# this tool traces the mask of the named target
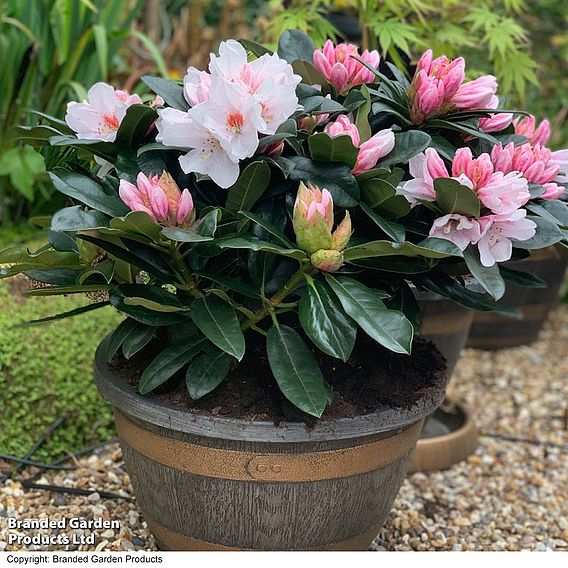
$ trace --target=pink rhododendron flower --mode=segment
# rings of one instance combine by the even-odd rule
[[[210,89],[212,80],[212,76],[207,71],[201,71],[193,67],[190,67],[183,79],[184,91],[184,95],[188,103],[192,106],[208,101],[210,96]]]
[[[231,157],[221,145],[220,140],[212,130],[205,125],[206,112],[201,104],[185,112],[171,108],[159,109],[159,118],[156,124],[158,131],[156,140],[168,146],[190,151],[179,158],[180,166],[185,173],[196,172],[205,175],[209,175],[213,181],[223,188],[227,188],[234,184],[238,178],[239,172],[238,160]]]
[[[434,221],[429,234],[430,236],[444,239],[451,241],[463,251],[469,244],[476,243],[481,237],[481,227],[478,219],[472,219],[460,214],[448,214],[435,220]]]
[[[509,126],[513,120],[513,113],[497,113],[489,116],[480,118],[479,127],[482,131],[489,133],[502,131]],[[499,100],[497,96],[494,95],[486,108],[497,109],[499,104]]]
[[[527,137],[529,143],[533,145],[538,144],[543,146],[548,142],[551,135],[551,130],[549,121],[545,119],[536,127],[536,118],[532,115],[524,116],[514,121],[515,133]]]
[[[554,182],[562,182],[561,170],[564,166],[568,171],[568,159],[566,165],[562,166],[562,160],[557,158],[566,152],[568,158],[568,151],[562,151],[552,152],[547,148],[539,144],[533,145],[526,143],[519,146],[510,143],[504,147],[500,144],[493,146],[491,157],[496,170],[506,173],[514,171],[519,171],[529,183],[539,184],[546,188],[545,193],[539,197],[545,199],[556,199],[563,194],[564,188]]]
[[[554,180],[559,183],[568,183],[568,149],[563,149],[551,153],[551,162],[559,167],[559,173]]]
[[[317,125],[329,119],[329,114],[325,113],[324,114],[312,115],[307,116],[297,119],[297,126],[299,130],[304,130],[311,134],[314,130]],[[325,98],[330,98],[328,94]]]
[[[425,152],[415,155],[409,162],[409,171],[413,179],[406,181],[401,187],[401,192],[412,205],[416,205],[418,200],[435,201],[436,195],[433,181],[437,178],[450,177],[444,162],[435,149],[427,148]]]
[[[134,211],[142,211],[148,214],[154,221],[170,226],[190,227],[195,220],[195,213],[192,196],[187,189],[181,191],[171,176],[165,170],[160,177],[156,175],[148,177],[142,172],[138,174],[135,185],[123,179],[120,181],[119,190],[120,197],[128,207]]]
[[[474,158],[469,147],[457,149],[452,162],[452,178],[476,192],[482,204],[496,214],[509,214],[525,204],[530,198],[527,180],[523,178],[519,172],[511,172],[506,175],[501,172],[495,172],[491,157],[487,154],[481,154],[478,158]],[[450,177],[442,160],[434,149],[429,148],[422,154],[418,154],[409,161],[410,172],[414,179],[405,182],[401,188],[401,193],[414,205],[420,200],[435,201],[436,197],[434,182],[436,178]]]
[[[465,62],[461,57],[452,61],[445,56],[434,59],[432,50],[427,50],[419,60],[410,90],[411,106],[411,119],[416,124],[421,124],[425,120],[451,107],[450,101],[464,80],[465,76]]]
[[[284,140],[276,141],[271,143],[260,146],[258,152],[262,154],[272,158],[281,156],[284,149]]]
[[[79,139],[101,140],[107,142],[114,142],[120,125],[126,114],[127,108],[134,104],[142,104],[142,101],[138,95],[129,95],[126,91],[116,90],[111,86],[102,82],[98,82],[89,89],[87,100],[81,103],[75,102],[68,102],[65,120],[68,125],[77,135]]]
[[[527,213],[525,209],[519,209],[510,215],[492,215],[481,218],[479,221],[482,231],[482,235],[477,244],[479,251],[482,265],[488,267],[492,266],[497,262],[502,262],[510,259],[512,254],[513,241],[524,241],[534,237],[536,230],[536,224],[532,221],[525,218]]]
[[[314,65],[320,72],[334,87],[339,94],[344,94],[355,86],[367,83],[373,83],[375,79],[375,74],[351,56],[358,56],[372,67],[377,68],[380,61],[380,56],[377,50],[370,51],[366,50],[359,55],[358,48],[354,44],[342,43],[335,45],[331,40],[327,40],[323,48],[314,51],[313,60]]]
[[[344,219],[333,233],[334,218],[332,197],[328,190],[319,188],[310,184],[306,185],[301,181],[298,191],[293,212],[293,226],[298,246],[310,254],[312,264],[317,268],[324,271],[336,271],[343,262],[342,250],[346,247],[351,235],[351,223],[349,214],[347,210]]]
[[[340,115],[335,121],[327,124],[323,131],[333,137],[344,135],[349,135],[354,145],[359,148],[359,152],[356,163],[353,169],[353,174],[358,175],[375,167],[381,158],[387,155],[393,150],[395,142],[394,132],[390,129],[385,129],[378,132],[369,139],[361,144],[359,131],[356,125],[345,115]]]
[[[497,90],[497,82],[495,77],[490,74],[462,84],[458,89],[456,93],[452,96],[451,101],[457,110],[470,110],[488,108]]]

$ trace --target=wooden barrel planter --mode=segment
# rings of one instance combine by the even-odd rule
[[[492,350],[530,344],[536,340],[551,309],[557,304],[560,287],[564,278],[568,261],[568,250],[561,245],[533,251],[529,257],[521,261],[508,262],[504,264],[512,269],[532,273],[548,283],[548,288],[530,288],[517,285],[508,282],[506,295],[499,303],[504,306],[518,309],[524,315],[522,320],[507,317],[491,312],[479,312],[475,314],[467,346],[478,349]]]
[[[370,414],[334,420],[323,420],[308,428],[304,423],[294,422],[276,426],[273,422],[246,420],[206,414],[192,414],[182,407],[174,407],[155,397],[142,397],[132,387],[112,373],[104,358],[106,339],[97,352],[95,363],[95,381],[101,393],[112,405],[127,470],[130,474],[137,501],[160,548],[164,550],[364,550],[368,547],[384,522],[408,470],[424,418],[438,407],[444,397],[445,377],[442,371],[437,372],[434,386],[408,409],[387,407]]]
[[[410,468],[411,472],[446,469],[466,458],[476,450],[478,442],[476,425],[469,412],[454,402],[447,399],[443,405],[426,419]],[[466,343],[474,317],[474,311],[435,293],[414,289],[415,295],[421,310],[422,315],[420,334],[431,341],[446,358],[449,381]],[[470,287],[476,288],[476,284],[472,283]]]

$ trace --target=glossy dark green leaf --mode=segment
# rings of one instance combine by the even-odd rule
[[[385,219],[377,214],[363,202],[361,202],[360,207],[365,213],[386,235],[390,237],[396,242],[401,243],[405,241],[406,233],[404,226],[398,223]]]
[[[193,322],[210,341],[222,350],[228,353],[240,361],[244,355],[245,351],[245,341],[235,309],[215,295],[211,295],[194,301],[191,306],[191,313]]]
[[[262,161],[250,163],[243,171],[235,184],[228,189],[226,204],[226,208],[231,212],[246,211],[251,209],[265,191],[269,184],[271,175],[270,169],[266,163]]]
[[[189,243],[194,243],[205,242],[213,240],[213,237],[200,235],[197,233],[189,229],[185,229],[177,227],[169,227],[162,229],[161,234],[167,238],[173,241]]]
[[[380,160],[379,166],[384,167],[389,167],[398,164],[407,164],[410,159],[427,148],[431,141],[431,137],[423,131],[413,130],[408,131],[395,134],[395,145],[392,151],[385,157]]]
[[[122,344],[122,351],[125,358],[129,359],[144,348],[153,339],[155,332],[155,327],[147,326],[141,324],[137,324],[134,328],[125,338]]]
[[[299,260],[307,259],[306,253],[303,250],[284,248],[270,242],[257,239],[251,235],[247,235],[246,237],[237,237],[217,240],[216,243],[221,249],[246,249],[254,251],[260,251],[285,256]]]
[[[397,255],[410,257],[421,256],[427,258],[445,258],[451,256],[464,256],[458,247],[449,241],[441,239],[428,239],[417,245],[409,242],[399,243],[395,243],[383,240],[372,241],[346,249],[344,252],[344,257],[346,261],[368,258],[386,256],[393,256]]]
[[[474,191],[468,187],[461,184],[456,180],[449,178],[438,178],[434,180],[434,186],[436,193],[436,201],[443,213],[448,214],[455,213],[477,218],[480,216],[481,204],[479,199]]]
[[[205,396],[221,384],[226,377],[230,369],[231,363],[231,357],[226,353],[213,348],[208,348],[194,359],[189,366],[186,373],[186,386],[191,398],[195,400]]]
[[[313,53],[315,49],[314,43],[308,35],[299,30],[287,30],[281,34],[279,39],[277,52],[279,57],[286,60],[290,64],[299,59],[312,63],[313,59]]]
[[[293,72],[301,76],[304,83],[311,85],[317,84],[322,86],[322,91],[325,95],[329,90],[327,80],[313,64],[304,59],[296,59],[292,64]]]
[[[80,206],[73,206],[61,209],[54,214],[51,224],[51,230],[58,232],[69,231],[75,231],[108,227],[110,220],[108,216],[98,211],[87,210]]]
[[[509,281],[522,286],[533,288],[547,288],[548,284],[543,280],[537,276],[531,273],[512,269],[504,265],[500,265],[499,268],[501,275],[505,281]]]
[[[264,230],[269,234],[276,238],[277,241],[282,245],[286,247],[291,247],[295,246],[291,242],[280,229],[271,223],[263,217],[254,213],[245,211],[241,211],[240,214],[245,217],[251,220]]]
[[[313,416],[320,418],[328,402],[329,396],[325,380],[318,366],[313,354],[296,331],[289,327],[280,325],[271,327],[267,336],[267,351],[270,367],[281,391],[290,402],[305,412]]]
[[[361,143],[365,142],[371,138],[372,134],[368,116],[371,109],[371,101],[368,87],[364,84],[360,87],[360,91],[365,100],[364,104],[358,107],[355,113],[355,123],[359,132]]]
[[[456,131],[465,134],[486,140],[494,146],[497,142],[495,137],[476,128],[465,122],[452,122],[448,120],[438,119],[428,120],[425,126],[431,128]]]
[[[15,327],[26,327],[35,325],[39,325],[66,318],[75,316],[108,306],[111,304],[108,302],[97,302],[99,303],[90,304],[65,312],[39,319],[33,320],[19,324]]]
[[[527,216],[526,218],[532,220],[536,225],[536,234],[530,239],[523,241],[519,241],[513,240],[513,247],[529,250],[545,248],[559,242],[563,239],[563,234],[558,225],[547,219],[535,216]]]
[[[112,217],[119,217],[125,215],[130,211],[118,196],[109,196],[103,189],[100,184],[88,177],[80,174],[63,170],[55,170],[49,174],[53,183],[57,190],[71,198],[75,199],[96,210],[106,214]]]
[[[308,336],[319,349],[331,356],[347,361],[355,345],[357,326],[353,320],[346,315],[341,305],[326,283],[322,281],[316,280],[306,286],[302,295],[299,306],[299,316],[302,327]]]
[[[167,104],[173,108],[184,111],[188,110],[189,106],[184,97],[183,92],[183,87],[178,84],[174,81],[168,80],[162,78],[145,75],[141,77],[142,81],[156,94],[161,96]]]
[[[345,277],[336,277],[326,274],[326,279],[343,307],[344,311],[372,338],[380,344],[394,352],[410,354],[414,330],[412,324],[401,312],[387,309],[381,299],[385,296],[381,291],[368,288],[355,280]]]
[[[154,222],[147,213],[140,211],[132,211],[124,217],[113,218],[110,222],[110,228],[128,235],[143,235],[157,243],[160,239],[161,226]],[[114,231],[104,231],[102,232],[112,234]]]
[[[483,266],[480,261],[477,249],[470,245],[464,252],[464,259],[471,274],[477,281],[495,300],[499,300],[504,295],[506,288],[505,283],[500,273],[498,264],[497,263],[490,267]]]
[[[349,167],[342,164],[323,162],[316,162],[308,158],[297,156],[293,156],[288,159],[294,163],[295,167],[290,173],[289,179],[296,181],[310,182],[322,188],[328,189],[332,195],[335,205],[339,207],[355,207],[360,199],[359,187]]]
[[[348,135],[344,135],[332,137],[326,133],[322,132],[309,136],[308,143],[312,159],[316,161],[325,162],[336,162],[344,164],[350,168],[354,167],[359,153],[359,149],[355,147],[351,139]]]
[[[170,345],[158,354],[152,362],[147,366],[142,375],[139,382],[138,389],[141,394],[146,394],[150,392],[167,381],[185,365],[189,363],[201,349],[204,341],[202,338],[198,338],[192,342],[185,344]]]
[[[253,54],[258,57],[260,57],[265,54],[271,55],[274,52],[272,51],[261,44],[257,42],[251,40],[245,39],[240,39],[239,42],[245,49]]]
[[[109,338],[106,345],[106,361],[110,362],[128,336],[138,325],[136,321],[130,318],[126,318],[114,329]]]
[[[116,138],[116,145],[128,148],[129,149],[141,144],[149,130],[150,126],[154,123],[158,116],[156,111],[147,105],[139,104],[134,104],[127,108],[126,113],[120,124]]]
[[[532,212],[557,224],[563,227],[568,227],[568,203],[558,200],[543,200],[538,203],[540,204],[530,203],[525,207]]]

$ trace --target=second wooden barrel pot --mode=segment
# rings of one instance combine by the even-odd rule
[[[443,400],[446,381],[443,359],[431,345],[422,343],[432,367],[420,377],[424,387],[416,390],[416,400],[403,408],[386,405],[373,412],[346,418],[320,420],[309,426],[302,422],[275,423],[271,420],[241,419],[210,413],[194,413],[159,396],[143,397],[129,384],[112,372],[104,357],[108,338],[100,346],[95,359],[95,381],[101,393],[113,407],[124,458],[140,508],[161,550],[365,550],[370,544],[386,518],[408,470],[424,418],[432,413]],[[425,365],[412,361],[405,364],[414,369]]]
[[[470,413],[455,402],[448,399],[430,416],[426,420],[409,471],[423,471],[445,469],[464,459],[475,451],[478,441],[475,423]],[[448,368],[448,379],[449,381],[467,340],[474,315],[474,311],[435,293],[413,289],[421,310],[421,324],[420,335],[432,341],[446,359]],[[469,287],[476,288],[473,282]]]
[[[492,350],[530,344],[536,340],[551,309],[556,305],[568,262],[568,249],[560,245],[533,251],[528,259],[505,263],[506,266],[515,270],[531,273],[540,278],[549,285],[545,288],[528,288],[508,282],[506,295],[499,303],[505,306],[518,309],[524,315],[522,320],[511,318],[492,312],[479,312],[475,314],[467,344],[468,347],[487,350]]]

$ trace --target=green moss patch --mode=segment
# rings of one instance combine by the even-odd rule
[[[65,422],[56,431],[50,440],[37,453],[33,458],[50,461],[60,456],[113,436],[112,415],[109,407],[99,395],[93,382],[93,355],[100,340],[116,326],[120,319],[117,313],[110,307],[44,325],[25,328],[12,326],[18,323],[51,315],[85,305],[89,300],[83,296],[24,298],[22,294],[23,280],[12,279],[0,282],[0,365],[0,452],[22,456],[58,417],[66,416]]]

